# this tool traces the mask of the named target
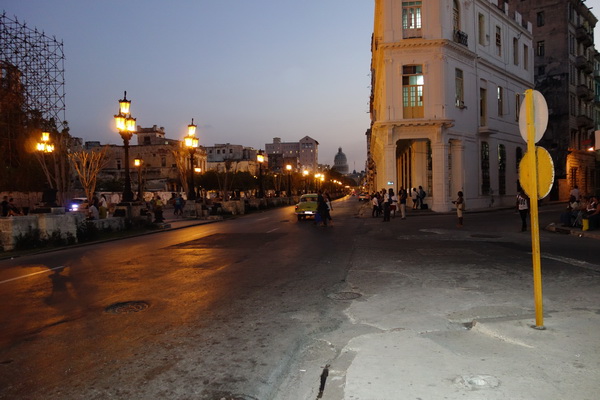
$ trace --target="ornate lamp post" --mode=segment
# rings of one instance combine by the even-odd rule
[[[137,198],[138,196],[138,201],[143,201],[142,179],[142,175],[141,170],[142,170],[143,160],[139,158],[135,158],[134,160],[134,164],[138,169],[138,191]]]
[[[288,164],[286,165],[286,169],[288,172],[288,180],[287,193],[288,197],[290,197],[292,196],[291,189],[291,179],[292,165]]]
[[[194,123],[193,117],[190,125],[188,125],[188,135],[184,138],[184,143],[188,150],[190,155],[190,166],[188,196],[188,200],[194,200],[196,199],[194,187],[194,176],[193,178],[194,170],[194,155],[199,144],[199,140],[195,137],[196,127],[197,127]]]
[[[125,183],[122,198],[122,202],[129,202],[133,201],[133,193],[131,189],[131,183],[129,165],[129,142],[136,131],[136,119],[131,117],[130,108],[131,101],[126,99],[126,92],[125,90],[123,99],[119,100],[119,114],[114,116],[116,126],[124,142],[124,155],[125,177]]]
[[[262,172],[262,166],[265,160],[265,158],[262,150],[259,150],[257,154],[257,159],[259,170],[259,192],[258,197],[263,199],[264,195],[264,186]]]

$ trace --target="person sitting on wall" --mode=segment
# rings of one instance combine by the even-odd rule
[[[12,198],[9,199],[8,210],[8,216],[18,216],[23,215],[21,211],[14,203],[14,199]]]
[[[580,211],[580,206],[579,201],[576,200],[575,196],[571,195],[568,203],[567,204],[567,208],[565,212],[561,213],[560,220],[563,226],[573,226],[575,222]]]

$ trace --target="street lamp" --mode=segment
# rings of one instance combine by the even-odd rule
[[[129,142],[136,131],[136,119],[131,117],[130,108],[131,101],[126,99],[126,92],[125,90],[123,99],[119,100],[119,114],[114,116],[116,127],[124,142],[124,155],[125,177],[125,183],[122,198],[122,202],[131,202],[133,199],[133,193],[131,189],[131,182],[129,168]]]
[[[143,160],[139,158],[135,158],[134,160],[134,164],[138,169],[138,201],[143,201],[142,188],[142,176],[141,171],[143,163]]]
[[[288,187],[287,189],[288,197],[290,197],[292,196],[291,191],[291,177],[292,165],[288,164],[286,165],[286,169],[288,172]]]
[[[194,123],[193,117],[190,125],[188,125],[188,135],[185,137],[184,142],[189,152],[190,156],[190,166],[188,196],[188,200],[195,200],[194,180],[193,176],[194,170],[194,155],[199,144],[199,140],[195,136],[196,129],[197,127]]]
[[[198,190],[196,190],[196,187],[195,183],[197,180],[194,176],[194,188],[196,195],[196,197],[200,196],[203,201],[204,198],[202,192],[202,190],[200,184],[198,184]],[[194,173],[198,175],[200,175],[202,171],[203,170],[199,167],[195,167],[194,169]]]
[[[309,171],[305,169],[304,171],[303,169],[304,186],[305,186],[304,191],[305,194],[308,193],[308,179]]]
[[[52,153],[54,150],[54,145],[50,144],[50,133],[45,131],[42,134],[41,141],[37,143],[37,150],[41,152],[42,153]]]
[[[259,150],[257,154],[257,159],[259,170],[259,198],[263,198],[264,196],[264,187],[262,173],[262,166],[265,160],[265,158],[262,150]]]

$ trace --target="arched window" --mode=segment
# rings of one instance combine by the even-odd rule
[[[490,159],[489,144],[486,142],[481,142],[481,194],[486,195],[490,194]]]
[[[498,187],[499,195],[506,195],[506,150],[505,145],[501,144],[498,147],[498,169],[499,167],[498,176]]]

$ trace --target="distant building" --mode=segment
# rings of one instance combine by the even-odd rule
[[[130,173],[134,193],[137,189],[138,179],[137,171],[141,171],[145,189],[150,191],[154,190],[177,191],[182,191],[181,180],[177,166],[175,153],[182,145],[182,141],[166,138],[164,128],[155,126],[148,128],[137,127],[137,145],[131,145],[129,150]],[[108,164],[101,172],[99,178],[109,180],[124,180],[124,147],[120,145],[109,145],[107,156]],[[198,148],[194,155],[194,166],[206,171],[206,154],[203,148]],[[133,166],[136,157],[144,161],[141,170]],[[86,142],[87,149],[100,146],[100,142]]]
[[[340,147],[337,154],[335,155],[334,160],[334,165],[332,169],[333,169],[344,175],[348,175],[349,169],[346,155],[342,152],[342,148]]]
[[[295,170],[303,170],[316,171],[318,167],[318,142],[308,136],[306,136],[297,142],[282,142],[279,137],[274,138],[272,143],[265,144],[266,153],[269,159],[269,169],[276,173],[281,173],[287,164],[291,164]]]
[[[600,143],[594,143],[594,132],[600,128],[600,67],[598,59],[598,53],[594,47],[594,28],[598,21],[584,2],[579,0],[520,0],[509,3],[511,11],[515,10],[533,23],[535,89],[543,94],[550,110],[547,130],[537,145],[546,148],[552,156],[555,170],[555,183],[550,194],[551,200],[567,200],[571,189],[577,184],[582,194],[597,194],[600,181],[598,162]]]
[[[216,144],[213,146],[205,147],[207,158],[207,170],[214,170],[218,172],[249,172],[254,175],[258,173],[257,150],[253,148],[234,144],[226,143],[228,144]]]

